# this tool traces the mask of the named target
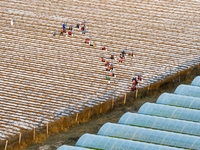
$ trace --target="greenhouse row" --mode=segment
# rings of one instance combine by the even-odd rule
[[[167,105],[180,107],[194,109],[200,109],[200,98],[188,96],[174,94],[168,93],[164,93],[162,94],[161,94],[159,98],[158,98],[156,103],[158,104],[162,104]]]
[[[200,75],[192,81],[191,85],[179,85],[173,93],[162,93],[155,103],[151,103],[147,102],[141,106],[137,113],[127,112],[119,119],[118,123],[105,123],[100,129],[96,135],[92,134],[85,134],[80,137],[75,146],[63,145],[56,150],[84,150],[88,149],[109,150],[159,150],[163,149],[168,150],[174,150],[187,149],[200,150],[200,83]]]
[[[187,135],[170,132],[163,131],[150,129],[138,127],[124,125],[109,123],[105,123],[101,128],[98,133],[98,135],[101,135],[106,136],[119,138],[132,140],[137,141],[150,143],[162,145],[173,146],[177,147],[184,148],[198,149],[200,145],[200,137]]]
[[[76,146],[91,148],[97,149],[111,150],[136,150],[140,149],[151,150],[164,150],[162,149],[169,150],[179,150],[178,148],[174,148],[166,146],[164,146],[148,143],[140,142],[136,141],[128,140],[112,137],[103,136],[99,135],[87,134],[83,134],[85,135],[81,136],[79,140],[77,141]]]
[[[175,119],[169,118],[160,117],[147,115],[140,114],[128,112],[122,116],[118,122],[118,124],[123,124],[128,125],[141,127],[148,128],[165,131],[169,131],[177,133],[187,134],[191,135],[200,136],[200,123],[188,121]]]
[[[200,114],[199,116],[200,111],[195,109],[191,109],[178,107],[165,105],[160,104],[156,104],[147,102],[148,103],[143,104],[139,110],[138,113],[141,114],[156,116],[158,116],[163,117],[176,119],[183,120],[198,122],[200,122]]]

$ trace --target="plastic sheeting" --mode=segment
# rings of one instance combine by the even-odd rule
[[[185,85],[181,84],[182,85],[179,85],[176,89],[174,93],[176,94],[183,95],[187,96],[200,97],[200,87],[196,86],[189,85]]]
[[[200,149],[200,137],[187,135],[170,132],[163,131],[150,129],[132,126],[118,124],[110,123],[105,123],[100,129],[98,133],[98,135],[108,136],[113,137],[126,139],[143,142],[152,143],[162,145],[177,147],[189,149]]]
[[[196,109],[200,110],[200,98],[189,96],[180,95],[168,93],[165,93],[161,94],[159,98],[158,98],[156,103],[158,104],[162,104],[166,105],[175,106],[187,108]]]
[[[57,150],[88,150],[90,149],[79,147],[71,146],[65,145],[60,146]]]
[[[192,81],[191,85],[198,86],[200,86],[200,76],[198,76]]]
[[[158,145],[147,143],[135,141],[127,140],[116,138],[115,138],[104,136],[89,134],[83,134],[79,139],[76,144],[76,146],[83,147],[98,149],[105,150],[180,150],[180,148],[176,148],[172,147]]]
[[[140,114],[127,112],[122,116],[118,122],[120,124],[124,124],[129,125],[142,127],[156,129],[165,131],[169,131],[174,132],[186,134],[200,136],[200,123],[188,121],[175,119],[152,116]]]
[[[150,103],[146,102],[148,103],[143,104],[139,110],[138,112],[139,114],[143,114],[155,116],[159,116],[169,118],[184,120],[192,121],[196,122],[200,122],[200,110],[196,110],[185,108],[170,106],[159,104]]]

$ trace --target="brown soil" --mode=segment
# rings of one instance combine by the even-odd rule
[[[102,126],[104,124],[107,122],[117,123],[120,118],[124,113],[129,112],[137,112],[143,103],[148,102],[156,102],[157,98],[164,92],[166,92],[173,93],[176,88],[179,84],[190,84],[194,77],[190,76],[187,80],[177,83],[173,84],[172,87],[163,87],[163,88],[156,91],[149,97],[148,96],[135,100],[129,100],[126,104],[119,107],[115,107],[114,110],[102,115],[94,116],[86,123],[77,124],[69,128],[66,132],[62,132],[55,134],[49,136],[46,140],[41,143],[34,143],[25,149],[26,150],[55,150],[60,146],[65,144],[74,146],[77,141],[84,133],[88,133],[97,134],[98,131]]]

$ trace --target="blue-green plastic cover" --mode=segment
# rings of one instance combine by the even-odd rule
[[[200,123],[189,121],[175,119],[159,117],[155,116],[146,115],[134,113],[127,112],[122,116],[118,122],[119,124],[123,124],[142,127],[155,129],[168,131],[180,133],[192,135],[200,136]]]
[[[106,150],[180,150],[180,148],[171,147],[158,145],[147,143],[135,141],[122,139],[110,137],[98,135],[88,134],[83,134],[79,139],[76,144],[76,146],[83,147],[91,148],[95,149]]]
[[[156,104],[161,104],[175,106],[187,108],[196,109],[200,110],[200,98],[189,96],[180,95],[168,93],[164,93],[162,94],[161,94],[157,100]]]
[[[77,147],[73,146],[64,145],[60,146],[57,150],[90,150],[87,148]]]
[[[113,137],[119,138],[128,139],[136,141],[151,143],[155,144],[164,145],[189,149],[200,149],[200,137],[183,134],[176,133],[163,131],[159,130],[149,129],[140,127],[124,125],[120,124],[109,123],[105,123],[100,129],[98,133],[98,135],[108,136]]]
[[[138,112],[139,114],[143,114],[155,116],[159,116],[169,118],[184,120],[192,121],[196,122],[200,122],[200,110],[191,109],[178,107],[173,106],[169,106],[160,104],[156,104],[147,102],[141,106]]]
[[[191,85],[198,86],[200,86],[200,76],[199,76],[195,77],[196,78],[192,81]]]
[[[182,85],[179,85],[176,89],[174,93],[176,94],[190,96],[196,97],[200,97],[200,87],[196,86],[189,85],[185,85],[181,84]]]

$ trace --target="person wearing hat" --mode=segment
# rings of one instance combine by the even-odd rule
[[[63,30],[66,29],[66,24],[64,22],[62,25]]]
[[[133,57],[133,51],[130,51],[128,55]]]
[[[101,62],[105,62],[105,59],[102,55],[101,60]]]
[[[138,75],[138,80],[141,81],[142,81],[142,75]]]
[[[85,40],[85,43],[88,44],[90,43],[90,40],[88,36]]]
[[[126,59],[121,55],[123,54],[120,54],[119,58],[119,62],[123,63],[121,62],[124,62],[122,61]]]
[[[110,59],[114,59],[114,54],[112,53],[110,57]]]
[[[138,81],[136,77],[133,77],[132,79],[132,83],[133,85],[137,85],[138,83]]]
[[[122,57],[125,57],[126,51],[126,49],[125,49],[120,53],[122,53]]]

